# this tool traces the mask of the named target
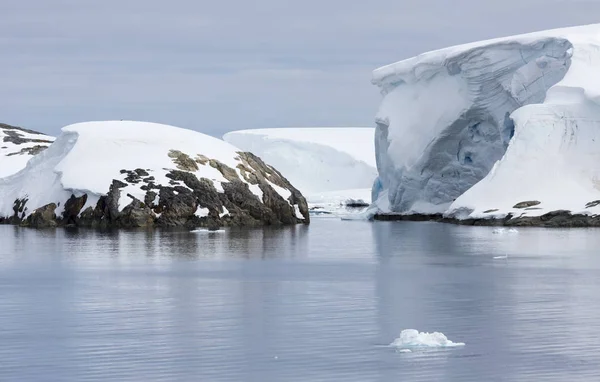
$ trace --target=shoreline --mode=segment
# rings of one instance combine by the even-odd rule
[[[423,222],[427,221],[450,224],[468,226],[510,227],[531,227],[554,228],[587,228],[600,227],[600,215],[594,215],[572,214],[570,211],[562,210],[552,211],[540,216],[530,217],[523,216],[519,217],[515,217],[510,214],[504,218],[500,219],[495,218],[465,219],[459,219],[450,217],[446,217],[441,214],[379,214],[373,215],[373,220],[382,221],[406,221]]]

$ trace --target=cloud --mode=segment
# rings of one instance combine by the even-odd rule
[[[54,134],[65,124],[93,119],[132,119],[156,121],[200,130],[217,136],[229,130],[249,128],[308,125],[371,125],[379,100],[378,90],[370,84],[371,71],[375,68],[425,51],[464,42],[562,26],[592,23],[600,10],[598,2],[546,0],[507,0],[500,2],[466,0],[451,2],[444,0],[350,2],[339,0],[262,0],[258,2],[189,0],[170,1],[138,0],[90,2],[77,0],[25,1],[4,3],[0,21],[0,120]]]

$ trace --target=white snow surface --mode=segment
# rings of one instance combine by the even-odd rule
[[[342,127],[318,128],[277,128],[235,131],[225,134],[223,139],[245,151],[251,152],[279,170],[291,183],[305,195],[331,191],[372,187],[371,186],[377,175],[374,146],[374,128],[362,128]]]
[[[423,348],[444,348],[465,346],[465,343],[450,341],[443,333],[437,332],[430,333],[424,332],[419,332],[418,330],[410,329],[406,329],[401,332],[400,336],[391,343],[390,346],[400,349]]]
[[[28,197],[27,207],[30,214],[36,208],[52,202],[62,204],[55,213],[60,214],[65,201],[73,194],[80,196],[87,192],[88,200],[87,205],[95,205],[99,196],[106,194],[113,179],[125,180],[126,174],[120,174],[121,170],[145,169],[155,180],[155,184],[168,184],[169,180],[165,175],[177,166],[169,155],[170,150],[178,150],[193,158],[200,154],[211,159],[216,159],[234,169],[239,163],[237,152],[239,149],[221,140],[193,131],[156,123],[125,121],[106,121],[81,123],[63,127],[62,133],[50,147],[30,160],[23,170],[11,176],[0,180],[0,216],[12,216],[13,201]],[[199,169],[194,175],[212,180],[216,187],[221,190],[221,182],[227,182],[220,172],[208,164],[204,165],[198,164]],[[131,184],[121,190],[120,209],[124,208],[130,201],[124,196],[128,193],[143,201],[146,191],[140,189],[143,183]],[[197,214],[204,217],[206,211],[199,207]],[[255,194],[262,200],[262,193],[259,189]]]
[[[54,137],[39,133],[35,133],[21,130],[5,128],[0,124],[0,178],[2,178],[15,174],[24,168],[32,155],[22,150],[31,148],[39,145],[48,147],[52,141],[54,141]],[[8,141],[4,141],[5,137],[8,139],[8,131],[14,134],[18,134],[19,137],[31,141],[18,144]],[[34,142],[33,140],[49,141],[50,143],[44,142]]]
[[[500,217],[508,214],[533,216],[560,209],[592,214],[600,213],[600,207],[585,208],[586,203],[600,199],[600,40],[600,24],[546,31],[468,44],[431,52],[378,69],[374,73],[373,82],[381,88],[384,97],[376,119],[376,153],[379,177],[372,189],[380,212],[442,212],[460,218]],[[517,202],[539,200],[540,205],[528,210],[512,208]],[[483,213],[491,208],[499,211]]]

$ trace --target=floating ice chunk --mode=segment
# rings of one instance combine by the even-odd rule
[[[412,353],[412,350],[405,348],[403,349],[399,349],[398,352],[401,353]]]
[[[465,346],[465,343],[456,343],[449,340],[443,333],[435,332],[432,333],[422,332],[412,329],[406,329],[401,332],[400,337],[395,340],[389,345],[400,349],[421,348],[429,348],[452,347]]]
[[[502,255],[500,256],[496,256],[492,258],[497,260],[501,259],[507,259],[508,257],[508,255]]]
[[[503,234],[507,233],[512,234],[517,234],[520,232],[516,229],[512,228],[507,230],[508,229],[502,228],[497,228],[492,231],[493,234]]]
[[[221,229],[217,230],[200,229],[196,229],[196,230],[189,231],[192,233],[223,233],[227,231]]]

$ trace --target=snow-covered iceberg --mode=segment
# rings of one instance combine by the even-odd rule
[[[265,224],[293,224],[308,221],[308,209],[304,197],[276,170],[252,154],[241,152],[235,147],[223,141],[197,132],[160,124],[126,121],[80,123],[64,127],[62,133],[50,147],[30,160],[22,171],[0,180],[0,220],[36,226],[58,223],[90,226],[182,226],[260,225]]]
[[[376,121],[376,154],[379,177],[373,190],[380,211],[403,213],[442,213],[459,218],[501,217],[510,213],[531,216],[561,209],[574,212],[599,213],[593,202],[600,199],[600,79],[600,25],[590,25],[548,31],[486,41],[434,51],[375,70],[373,82],[380,87],[384,97]]]
[[[54,141],[54,137],[48,136],[34,131],[21,128],[0,123],[0,179],[16,173],[24,168],[31,157],[43,151]]]
[[[377,175],[373,140],[375,128],[339,128],[278,128],[234,131],[224,135],[223,139],[243,150],[254,153],[283,173],[295,186],[305,194],[312,194],[333,191],[370,188]]]

